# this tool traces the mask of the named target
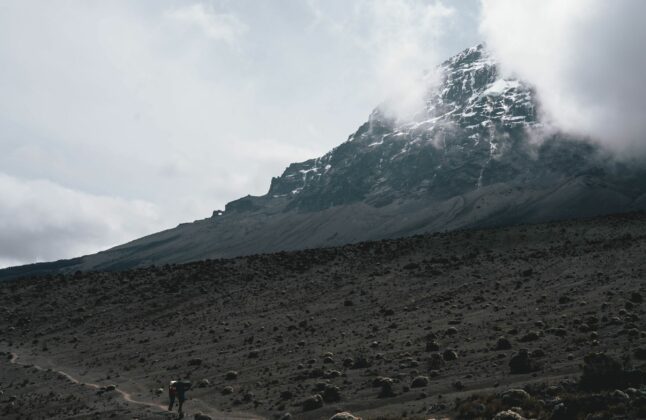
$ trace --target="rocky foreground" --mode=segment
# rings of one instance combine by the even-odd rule
[[[163,410],[167,398],[163,389],[171,378],[187,378],[195,385],[185,406],[189,418],[271,418],[328,419],[340,411],[365,419],[489,418],[506,419],[537,418],[646,418],[646,302],[646,214],[633,214],[592,220],[431,235],[330,248],[154,267],[122,272],[82,273],[0,282],[0,417],[9,419],[92,418],[174,418]]]

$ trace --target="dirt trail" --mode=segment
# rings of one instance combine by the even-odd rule
[[[210,407],[202,400],[191,400],[200,404],[201,412],[215,417],[214,418],[223,420],[228,419],[232,420],[251,419],[262,419],[259,417],[242,415],[238,415],[231,413],[223,413]],[[133,397],[131,393],[118,388],[113,391],[117,393],[122,397],[124,401],[134,404],[150,407],[161,411],[167,414],[167,406],[158,403],[138,400]],[[104,386],[95,383],[87,382],[83,382],[66,372],[60,370],[50,369],[58,374],[66,378],[73,383],[85,386],[94,389],[100,389]],[[10,356],[9,363],[19,365],[33,367],[41,371],[46,371],[48,369],[33,363],[22,363],[18,361],[19,355],[14,352],[9,352]]]
[[[133,398],[131,394],[126,391],[116,388],[115,391],[126,401],[135,404],[147,406],[165,411],[167,409],[164,405],[156,403],[137,400]],[[88,382],[82,382],[65,372],[60,370],[55,370],[56,373],[65,377],[72,382],[78,384],[94,389],[99,389],[103,387],[99,384]],[[18,362],[19,356],[14,352],[10,352],[11,357],[10,359],[10,363],[24,366],[30,366],[42,371],[48,370],[47,369],[35,364]]]

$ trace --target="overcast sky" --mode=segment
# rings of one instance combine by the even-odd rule
[[[461,50],[485,40],[502,59],[505,69],[540,86],[548,113],[562,126],[588,134],[603,130],[605,138],[618,137],[623,149],[635,143],[635,133],[643,129],[642,107],[633,105],[644,96],[644,5],[640,0],[474,0],[452,1],[418,0],[152,0],[144,1],[54,0],[0,0],[0,266],[72,257],[93,252],[184,222],[207,217],[227,202],[247,194],[260,195],[267,191],[271,177],[279,175],[289,163],[318,156],[344,141],[380,102],[392,97],[402,113],[416,101],[420,73]]]
[[[411,76],[477,41],[477,1],[443,3],[432,1],[232,1],[60,1],[1,0],[0,11],[0,266],[70,257],[103,249],[184,222],[206,217],[227,202],[247,194],[265,194],[272,176],[278,176],[289,163],[319,156],[348,138],[379,102],[406,89]]]

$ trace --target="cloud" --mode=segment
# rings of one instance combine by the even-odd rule
[[[204,35],[213,40],[224,41],[230,44],[235,44],[239,38],[248,30],[247,26],[235,15],[228,13],[219,13],[211,6],[207,6],[202,3],[197,3],[170,10],[165,13],[165,17],[179,21],[188,25],[193,25],[203,32]]]
[[[347,6],[351,11],[346,12],[347,18],[341,21],[334,16],[328,16],[319,6],[319,2],[312,0],[310,4],[318,20],[342,37],[364,51],[371,60],[365,64],[373,70],[373,88],[377,89],[383,102],[382,108],[397,118],[407,119],[423,109],[425,97],[428,90],[435,82],[433,70],[441,60],[446,58],[438,55],[438,45],[455,15],[455,9],[440,1],[406,0],[360,1]]]
[[[646,2],[639,0],[547,0],[535,1],[513,0],[482,0],[482,13],[480,29],[489,47],[500,61],[504,71],[514,74],[535,86],[543,110],[549,122],[570,133],[588,136],[620,154],[646,153],[646,119],[643,114],[646,97],[646,51],[643,47],[646,31],[643,18],[646,14]]]
[[[0,239],[0,267],[22,263],[74,257],[90,252],[95,252],[136,238],[154,232],[162,226],[158,210],[155,205],[141,200],[126,200],[121,198],[89,194],[67,188],[45,180],[26,180],[0,173]]]
[[[440,1],[429,3],[414,1],[403,1],[388,0],[380,2],[369,2],[368,11],[373,14],[374,24],[374,34],[371,49],[377,52],[376,61],[377,75],[381,86],[385,86],[387,95],[386,108],[400,118],[408,118],[423,109],[427,91],[436,82],[433,70],[443,57],[437,55],[435,46],[443,32],[446,19],[453,16],[454,9],[447,7]]]

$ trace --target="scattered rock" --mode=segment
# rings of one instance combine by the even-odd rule
[[[352,369],[364,369],[370,367],[370,362],[363,356],[357,356],[354,360],[352,365]]]
[[[614,400],[624,402],[631,400],[628,394],[618,389],[616,389],[611,394],[611,396]]]
[[[510,410],[505,410],[507,411],[502,411],[496,414],[493,418],[493,420],[525,420],[525,418],[519,414],[514,411]]]
[[[499,337],[497,341],[495,349],[499,351],[502,350],[508,350],[512,348],[512,345],[510,340],[505,337]]]
[[[521,349],[511,357],[509,364],[510,368],[510,372],[513,374],[519,374],[530,373],[534,371],[538,370],[538,365],[530,359],[527,349]]]
[[[580,384],[583,389],[590,390],[598,390],[622,388],[635,382],[641,383],[643,378],[641,372],[637,371],[625,371],[619,361],[604,353],[590,353],[584,357],[583,373],[580,380]]]
[[[383,398],[394,397],[396,394],[394,388],[394,380],[390,378],[386,377],[379,377],[377,383],[380,388],[379,398]],[[373,380],[373,387],[375,383]]]
[[[520,342],[529,342],[538,340],[540,336],[539,335],[537,332],[531,331],[530,331],[519,339]]]
[[[337,413],[330,418],[329,420],[363,420],[359,417],[355,416],[348,412],[339,412],[341,413]]]
[[[431,351],[436,352],[434,351],[439,351],[440,347],[438,343],[435,341],[431,341],[426,343],[426,351]]]
[[[302,403],[303,412],[304,411],[309,411],[317,409],[322,407],[323,405],[323,397],[319,394],[315,394],[305,399]]]
[[[337,402],[341,400],[341,395],[340,390],[337,386],[331,385],[327,385],[323,391],[322,395],[323,399],[326,403]]]
[[[453,361],[458,359],[458,353],[452,350],[445,350],[442,354],[442,356],[443,360],[448,361]]]
[[[540,358],[545,357],[545,352],[541,349],[535,349],[530,353],[530,357],[533,358]]]
[[[437,353],[432,353],[428,361],[429,369],[432,370],[437,370],[446,364],[441,354]]]
[[[503,401],[508,404],[514,406],[521,405],[530,399],[531,397],[529,393],[522,389],[510,389],[502,394]]]
[[[430,381],[428,377],[424,376],[416,376],[411,383],[411,388],[420,388],[428,386],[428,385]]]
[[[283,400],[290,400],[294,397],[293,393],[289,390],[285,390],[281,392],[280,397]]]

